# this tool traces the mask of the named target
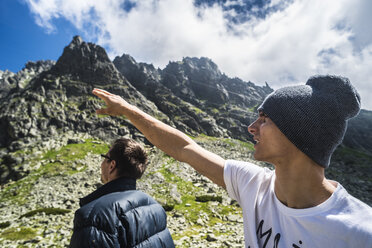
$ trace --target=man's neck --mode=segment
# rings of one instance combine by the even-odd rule
[[[100,187],[96,190],[90,194],[85,197],[80,199],[80,206],[82,206],[105,195],[115,192],[117,192],[129,190],[136,190],[136,180],[131,178],[120,177],[115,180],[112,180],[109,182]]]
[[[292,158],[291,162],[287,162],[287,164],[276,165],[275,192],[276,195],[279,200],[288,207],[302,209],[316,206],[327,200],[332,194],[335,191],[337,184],[336,185],[326,179],[324,175],[324,169],[309,159],[301,159],[293,160]]]

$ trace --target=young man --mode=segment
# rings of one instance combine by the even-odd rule
[[[332,153],[341,142],[345,133],[348,119],[358,114],[360,107],[360,96],[347,79],[333,76],[310,77],[306,85],[287,87],[275,91],[267,97],[259,108],[259,118],[247,128],[256,142],[254,155],[257,160],[269,162],[275,166],[275,172],[262,168],[250,163],[235,161],[226,161],[217,155],[205,150],[184,134],[144,113],[118,96],[95,88],[92,93],[105,101],[107,108],[97,110],[98,114],[125,115],[146,136],[149,141],[177,160],[188,163],[199,172],[227,190],[230,196],[238,201],[243,210],[245,241],[246,247],[259,247],[263,248],[274,247],[372,247],[372,210],[369,206],[353,197],[338,183],[325,178],[324,169],[328,167]]]
[[[80,200],[80,208],[75,213],[73,234],[70,243],[70,247],[74,248],[91,247],[122,247],[173,248],[174,244],[169,231],[166,226],[166,214],[163,208],[156,201],[146,194],[136,190],[136,179],[139,179],[145,171],[147,164],[147,156],[144,150],[138,143],[133,140],[121,138],[115,141],[108,153],[104,155],[102,153],[103,160],[101,164],[101,179],[104,185],[92,193]]]

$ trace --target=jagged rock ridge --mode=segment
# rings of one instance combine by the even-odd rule
[[[75,36],[70,44],[66,46],[61,56],[54,67],[52,68],[51,72],[56,75],[61,76],[69,75],[77,80],[92,83],[102,83],[106,84],[113,83],[121,83],[123,78],[109,59],[106,52],[103,48],[92,43],[86,43],[79,36]]]
[[[130,55],[124,54],[111,62],[103,48],[94,44],[84,42],[79,36],[75,36],[56,63],[51,61],[28,62],[24,69],[16,74],[9,72],[0,72],[0,129],[6,131],[0,133],[1,183],[18,178],[23,174],[16,169],[18,164],[22,164],[24,158],[12,159],[7,154],[33,145],[41,140],[46,140],[58,134],[72,130],[78,133],[87,133],[98,138],[109,139],[122,135],[141,136],[135,128],[123,118],[102,118],[95,115],[95,109],[99,107],[99,100],[91,95],[91,90],[96,86],[120,95],[150,114],[191,135],[203,133],[210,136],[229,137],[248,141],[250,137],[246,129],[256,116],[256,108],[272,90],[267,84],[263,87],[257,86],[251,82],[245,82],[238,78],[229,78],[219,70],[216,64],[208,58],[193,58],[185,57],[182,61],[171,62],[162,70],[145,63],[138,63]],[[361,115],[350,122],[344,145],[352,148],[361,149],[365,152],[371,152],[370,132],[359,132],[372,125],[360,126],[358,117],[365,123],[371,123],[370,111],[362,111]]]
[[[256,117],[255,108],[264,98],[268,94],[273,91],[269,86],[262,87],[256,86],[250,82],[245,82],[237,78],[232,79],[221,73],[216,64],[209,59],[205,58],[191,58],[187,57],[179,62],[170,62],[164,70],[155,69],[153,65],[142,63],[137,63],[134,59],[128,55],[124,54],[123,56],[115,58],[113,62],[120,72],[133,83],[136,88],[149,99],[155,103],[161,111],[167,114],[176,125],[178,129],[191,133],[194,131],[214,136],[220,136],[231,137],[243,140],[250,140],[250,137],[246,131],[246,126]]]
[[[0,99],[4,97],[13,89],[19,89],[19,88],[23,89],[28,83],[31,79],[35,77],[39,74],[50,69],[56,62],[49,60],[45,60],[47,61],[43,61],[31,62],[32,61],[27,62],[24,68],[20,71],[16,73],[16,74],[7,70],[5,71],[0,71]]]

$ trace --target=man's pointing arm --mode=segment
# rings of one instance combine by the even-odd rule
[[[225,185],[223,177],[224,159],[217,155],[206,150],[200,146],[189,137],[180,131],[160,121],[145,113],[136,107],[128,103],[124,99],[117,95],[112,94],[104,90],[98,89],[94,89],[93,94],[104,100],[107,106],[104,108],[96,110],[97,114],[104,114],[116,116],[119,115],[125,115],[137,129],[141,131],[150,142],[170,156],[182,162],[186,162],[201,174],[207,177],[220,186],[225,187]]]

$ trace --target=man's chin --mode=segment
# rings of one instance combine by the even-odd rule
[[[253,156],[255,160],[260,161],[261,161],[259,154],[258,155],[256,151],[255,150]]]

